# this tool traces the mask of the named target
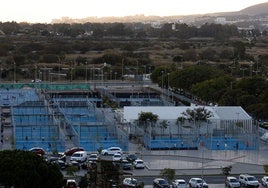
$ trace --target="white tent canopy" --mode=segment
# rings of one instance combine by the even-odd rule
[[[198,108],[204,108],[212,113],[212,116],[208,119],[213,120],[251,120],[251,117],[246,113],[242,107],[238,106],[197,106],[193,105],[194,106],[141,106],[128,106],[124,107],[123,114],[123,118],[125,122],[131,122],[138,119],[140,113],[143,112],[151,112],[154,114],[158,115],[158,119],[164,119],[175,120],[179,117],[183,116],[182,112],[184,112],[188,109],[192,110]]]

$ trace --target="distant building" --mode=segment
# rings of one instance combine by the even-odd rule
[[[226,18],[224,17],[218,17],[215,19],[215,23],[222,24],[226,24]]]

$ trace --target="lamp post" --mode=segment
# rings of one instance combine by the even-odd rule
[[[112,70],[110,70],[110,80],[112,80]]]
[[[73,78],[73,68],[71,63],[71,78],[70,82],[72,82]]]
[[[168,77],[168,89],[167,87],[168,91],[167,90],[168,94],[168,100],[169,98],[169,78],[170,80],[169,76],[170,78],[170,73],[167,73]]]
[[[240,69],[242,72],[243,79],[244,77],[244,71],[248,69],[246,68],[240,68]]]
[[[0,81],[2,81],[2,61],[0,59],[0,72],[1,70],[0,75]]]
[[[124,71],[124,59],[122,59],[122,63],[121,72],[122,81],[124,79],[124,75],[123,77]],[[115,78],[115,80],[116,80],[116,79]]]
[[[13,65],[14,63],[14,83],[16,83],[16,62],[14,61]]]
[[[88,62],[87,61],[85,62],[86,66],[86,70],[85,79],[85,83],[87,83],[87,73],[88,75],[87,71],[88,67],[87,66]]]
[[[164,93],[164,86],[163,79],[164,71],[162,69],[161,74],[162,74],[161,77],[162,77],[161,80],[161,84],[162,92],[162,96]]]
[[[233,69],[237,68],[234,66],[229,66],[229,67],[231,70],[231,76],[233,76]]]
[[[60,67],[61,63],[60,57],[58,57],[58,83],[60,80],[60,73],[61,65]]]

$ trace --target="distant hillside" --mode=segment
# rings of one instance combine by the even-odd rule
[[[238,12],[241,14],[252,15],[268,14],[268,1],[267,3],[263,3],[251,6],[244,9]]]
[[[165,17],[157,16],[146,16],[142,14],[138,15],[129,16],[121,17],[90,17],[79,19],[75,19],[67,17],[63,17],[59,19],[53,19],[51,23],[73,23],[100,22],[104,23],[121,22],[125,23],[136,22],[163,22],[161,23],[168,22],[175,22],[179,20],[181,20],[185,21],[190,20],[191,23],[193,21],[192,20],[206,16],[218,17],[219,16],[229,16],[246,15],[253,16],[255,15],[268,14],[268,1],[267,3],[263,3],[254,5],[246,8],[239,11],[231,12],[220,12],[204,14],[188,15],[184,15],[164,16]]]

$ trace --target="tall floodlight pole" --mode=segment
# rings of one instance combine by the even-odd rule
[[[60,73],[61,65],[60,67],[61,61],[59,57],[58,58],[58,83],[60,80]]]
[[[85,83],[87,83],[87,71],[88,67],[87,66],[88,62],[85,62],[86,66],[86,70],[85,79]]]
[[[169,93],[170,95],[169,90],[169,85],[170,73],[167,73],[168,77],[168,89],[167,87],[168,91],[168,100],[169,98]]]
[[[14,83],[16,83],[16,62],[15,61],[13,62],[14,68]]]
[[[163,80],[164,73],[163,69],[161,72],[162,76],[160,77],[162,77],[161,82],[162,93],[163,95],[164,87],[164,83],[163,82],[164,78]]]
[[[121,70],[122,68],[121,72],[121,76],[123,81],[124,76],[123,73],[124,75],[124,59],[122,59],[122,65]]]

